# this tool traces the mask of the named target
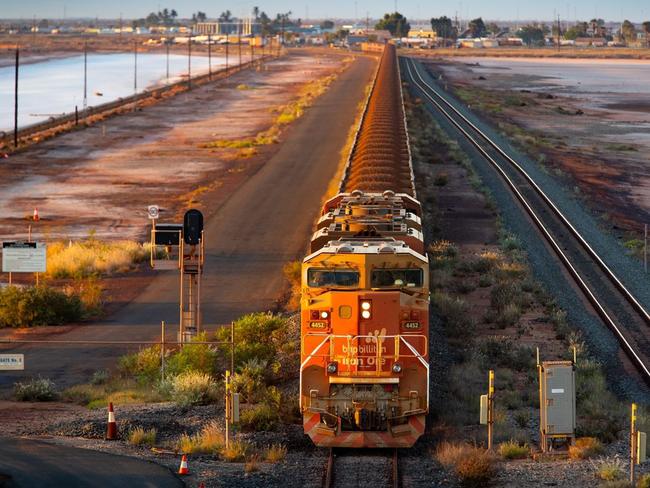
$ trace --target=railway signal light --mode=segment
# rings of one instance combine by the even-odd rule
[[[189,245],[198,245],[201,241],[203,229],[203,215],[199,210],[191,209],[184,214],[183,235],[185,243]]]

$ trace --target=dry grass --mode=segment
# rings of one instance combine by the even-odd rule
[[[300,308],[301,290],[301,277],[302,265],[301,261],[293,261],[286,264],[283,269],[284,274],[290,285],[290,296],[286,306],[287,311],[296,311]]]
[[[528,457],[530,453],[530,447],[526,444],[521,445],[517,441],[512,440],[500,444],[498,450],[499,455],[505,459],[524,459]]]
[[[83,278],[105,274],[129,271],[136,264],[145,260],[149,254],[149,250],[141,244],[131,241],[104,242],[94,239],[80,242],[56,242],[48,245],[47,254],[47,271],[46,276],[52,278]]]
[[[172,381],[171,395],[173,401],[182,406],[198,405],[205,404],[216,398],[217,385],[212,377],[207,374],[194,371],[187,371],[174,377]]]
[[[144,446],[154,446],[156,440],[157,430],[154,428],[146,430],[141,427],[137,427],[130,432],[128,438],[128,443],[133,445]]]
[[[223,447],[225,443],[225,437],[217,423],[213,421],[204,426],[201,432],[191,436],[186,434],[182,435],[178,442],[178,448],[182,453],[189,454],[195,454],[199,453],[208,454],[214,454],[220,451]]]
[[[587,459],[602,454],[604,450],[602,443],[597,439],[593,437],[584,437],[576,439],[575,444],[569,447],[569,457],[572,459]]]
[[[625,467],[623,461],[617,457],[612,457],[593,462],[595,470],[596,477],[604,481],[610,482],[624,479],[625,475]]]
[[[235,440],[230,442],[228,448],[222,448],[220,452],[223,459],[229,462],[239,462],[244,461],[247,455],[252,449],[251,444],[245,441],[241,440]]]
[[[496,475],[495,458],[491,453],[483,449],[463,443],[454,443],[444,442],[439,445],[435,453],[436,458],[446,469],[454,471],[461,481],[462,486],[474,487],[485,486]]]
[[[270,463],[276,463],[284,460],[287,454],[287,447],[280,444],[274,444],[265,450],[265,460]]]
[[[250,473],[254,472],[259,471],[259,459],[257,455],[252,455],[246,463],[245,462],[244,470],[246,473]]]

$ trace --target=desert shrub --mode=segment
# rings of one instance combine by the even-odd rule
[[[161,356],[160,346],[156,345],[150,347],[144,348],[136,353],[124,355],[120,358],[118,367],[120,372],[125,376],[133,377],[142,384],[151,384],[160,378]]]
[[[252,407],[241,412],[240,417],[240,425],[243,431],[272,431],[277,429],[280,421],[280,418],[278,409],[267,403],[261,403],[255,405]]]
[[[21,288],[10,286],[0,289],[0,327],[25,327],[55,325],[60,325],[80,320],[83,316],[84,309],[80,298],[76,295],[68,295],[47,286]]]
[[[517,305],[522,303],[522,296],[524,293],[517,283],[497,283],[492,289],[490,293],[490,303],[492,308],[498,311],[500,311],[513,304]]]
[[[93,373],[93,375],[91,379],[91,384],[96,386],[97,385],[101,385],[105,384],[108,380],[110,376],[110,374],[108,370],[98,370]]]
[[[526,444],[521,445],[517,442],[512,440],[499,444],[498,451],[499,455],[505,459],[523,459],[528,457],[530,453],[530,447]]]
[[[624,464],[620,458],[616,457],[612,457],[610,458],[606,458],[593,462],[596,476],[603,481],[613,481],[622,480],[625,476]]]
[[[487,251],[480,254],[478,258],[472,262],[472,268],[475,272],[482,273],[487,273],[494,269],[498,263],[500,259],[499,254],[489,251]]]
[[[454,471],[461,481],[462,486],[477,487],[486,485],[496,475],[495,461],[492,455],[483,449],[465,444],[454,444],[445,442],[438,447],[435,454],[436,459],[445,467]]]
[[[243,402],[252,403],[257,403],[263,399],[266,393],[266,386],[265,375],[267,374],[268,362],[252,358],[245,362],[242,366],[239,371],[234,374],[232,378],[232,386],[235,391],[241,393]]]
[[[132,268],[134,264],[144,261],[148,255],[147,249],[141,244],[131,241],[104,242],[91,238],[86,241],[71,243],[57,242],[48,245],[47,253],[48,257],[47,268],[47,276],[54,278],[81,278],[126,271]]]
[[[216,399],[217,395],[217,385],[211,376],[203,373],[193,371],[189,371],[176,376],[172,380],[171,397],[174,402],[181,406],[202,405],[207,404]]]
[[[448,174],[445,172],[439,172],[434,178],[434,185],[439,186],[444,186],[448,184],[449,178]]]
[[[583,437],[576,439],[574,445],[569,446],[569,457],[572,459],[587,459],[602,454],[604,450],[602,443],[597,439],[593,437]]]
[[[490,336],[480,341],[477,347],[477,352],[478,356],[481,360],[481,367],[484,369],[494,369],[495,367],[510,368],[519,371],[527,371],[534,367],[536,361],[534,352],[531,347],[519,345],[510,337],[502,336]]]
[[[173,376],[189,372],[197,372],[209,375],[215,374],[216,362],[218,354],[216,349],[211,344],[197,344],[192,342],[207,342],[208,338],[206,333],[201,333],[196,335],[190,343],[185,344],[176,352],[170,355],[166,362],[166,372]]]
[[[146,430],[141,427],[137,427],[130,431],[128,439],[129,444],[143,446],[154,446],[156,440],[157,430],[154,428]]]
[[[591,359],[585,359],[576,363],[576,387],[577,435],[585,437],[596,437],[600,440],[607,443],[616,440],[618,433],[625,425],[625,414],[620,403],[612,393],[608,390],[605,376],[599,363]]]
[[[246,441],[237,439],[230,442],[228,448],[224,447],[220,450],[221,456],[224,460],[231,462],[239,462],[244,461],[248,453],[252,451],[252,445]]]
[[[497,265],[495,272],[498,279],[505,281],[508,280],[517,280],[522,279],[526,276],[527,272],[526,268],[523,264],[514,262],[502,262]]]
[[[515,236],[511,234],[504,234],[500,240],[500,244],[503,249],[507,251],[515,251],[521,249],[521,241]]]
[[[288,451],[286,446],[279,444],[273,444],[266,449],[264,458],[267,462],[272,463],[276,463],[285,459]]]
[[[195,454],[199,453],[208,454],[214,454],[220,451],[225,444],[225,438],[223,433],[217,423],[214,421],[205,425],[199,433],[191,436],[184,434],[180,437],[177,446],[180,452],[187,454]]]
[[[56,389],[56,385],[49,379],[40,377],[31,379],[25,382],[18,382],[14,384],[14,395],[17,401],[53,401],[58,397],[58,393]]]
[[[513,418],[516,424],[519,428],[524,429],[528,427],[530,420],[530,413],[526,410],[519,410],[514,413]]]
[[[452,338],[458,338],[462,337],[466,338],[468,333],[474,328],[474,325],[468,317],[469,308],[466,302],[459,298],[450,296],[446,293],[437,291],[432,294],[432,301],[435,312],[442,318],[447,334]]]
[[[497,311],[492,318],[493,321],[498,328],[503,329],[517,325],[522,315],[522,310],[518,305],[514,303],[510,303],[503,308]]]
[[[267,361],[272,362],[275,357],[277,349],[274,337],[279,335],[278,331],[287,326],[287,319],[268,313],[252,313],[244,316],[237,320],[234,325],[236,342],[235,347],[235,360],[236,364],[242,364],[248,360],[254,358]],[[218,340],[222,341],[226,341],[230,340],[230,328],[222,328],[217,331]],[[223,346],[224,355],[229,355],[230,351],[230,346]]]
[[[449,241],[443,240],[439,240],[430,245],[428,249],[431,262],[431,267],[434,269],[438,269],[452,264],[458,255],[458,249],[454,244]]]

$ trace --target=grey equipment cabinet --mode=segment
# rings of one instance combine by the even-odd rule
[[[575,441],[576,412],[575,381],[575,369],[573,361],[545,361],[538,365],[540,390],[540,430],[542,451],[547,452],[554,449],[558,445],[569,446]]]

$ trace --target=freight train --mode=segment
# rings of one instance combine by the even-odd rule
[[[311,253],[304,260],[302,268],[300,397],[305,431],[316,445],[334,447],[409,447],[423,434],[429,402],[428,318],[429,306],[429,268],[422,236],[420,203],[411,196],[387,191],[380,194],[355,191],[338,195],[326,203],[311,243]]]

